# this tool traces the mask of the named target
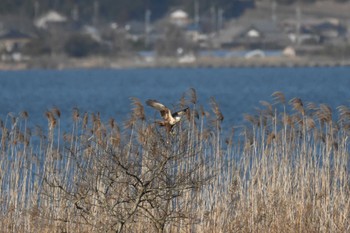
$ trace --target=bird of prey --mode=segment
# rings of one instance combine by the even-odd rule
[[[168,131],[169,132],[172,130],[173,126],[181,120],[182,115],[186,114],[189,109],[188,107],[182,110],[172,113],[171,114],[171,110],[164,105],[159,102],[155,100],[150,99],[146,101],[146,104],[154,108],[159,111],[163,119],[163,120],[157,122],[160,126],[164,126]]]

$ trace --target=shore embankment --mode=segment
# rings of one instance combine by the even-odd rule
[[[137,57],[119,58],[111,57],[94,56],[81,59],[64,57],[57,57],[35,58],[30,60],[18,62],[0,62],[0,70],[18,70],[41,69],[55,69],[59,70],[68,69],[94,69],[98,68],[117,69],[142,68],[209,68],[232,67],[327,67],[350,66],[350,59],[337,59],[325,57],[271,57],[235,58],[237,57],[229,58],[207,57],[194,58],[186,60],[179,58],[167,57],[163,57],[148,59]]]

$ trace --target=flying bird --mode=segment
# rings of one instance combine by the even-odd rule
[[[159,102],[155,100],[150,99],[146,101],[146,104],[154,108],[159,111],[163,120],[157,122],[160,126],[164,126],[168,131],[169,132],[172,130],[173,126],[181,120],[182,115],[186,114],[189,109],[188,107],[182,110],[172,113],[171,114],[171,110],[164,105]]]

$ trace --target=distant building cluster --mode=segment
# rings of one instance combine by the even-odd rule
[[[184,62],[193,62],[197,56],[251,56],[263,57],[272,54],[292,57],[307,53],[321,50],[326,46],[347,45],[349,41],[349,32],[348,23],[336,18],[321,17],[315,18],[309,17],[301,19],[293,16],[280,20],[276,20],[276,16],[261,18],[254,17],[249,12],[236,19],[224,19],[222,10],[218,10],[214,18],[210,15],[206,18],[199,19],[182,9],[173,9],[166,17],[155,22],[151,20],[151,11],[145,11],[145,21],[132,21],[121,24],[117,22],[99,22],[95,19],[92,24],[85,24],[78,22],[76,16],[67,16],[53,10],[39,16],[32,22],[27,22],[29,26],[24,28],[20,26],[8,26],[5,19],[0,19],[0,61],[19,61],[28,60],[35,56],[62,54],[79,57],[97,54],[113,55],[120,54],[135,53],[146,59],[151,60],[153,56],[178,56]],[[154,51],[148,54],[143,51]]]

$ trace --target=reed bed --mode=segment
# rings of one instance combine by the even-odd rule
[[[102,123],[99,113],[80,113],[78,109],[73,109],[71,129],[67,132],[61,129],[59,109],[55,108],[46,112],[47,126],[29,129],[30,115],[26,112],[8,115],[1,123],[0,164],[0,232],[350,232],[349,153],[350,108],[346,106],[339,106],[335,112],[325,104],[304,103],[297,97],[287,102],[282,92],[272,93],[272,103],[261,101],[261,108],[251,115],[245,115],[246,122],[242,125],[231,129],[222,129],[223,114],[214,99],[210,100],[211,109],[207,110],[198,104],[195,89],[190,89],[179,102],[177,107],[190,106],[191,112],[169,133],[155,124],[154,116],[146,116],[143,104],[136,98],[131,99],[132,107],[128,121],[120,125],[113,119]]]

